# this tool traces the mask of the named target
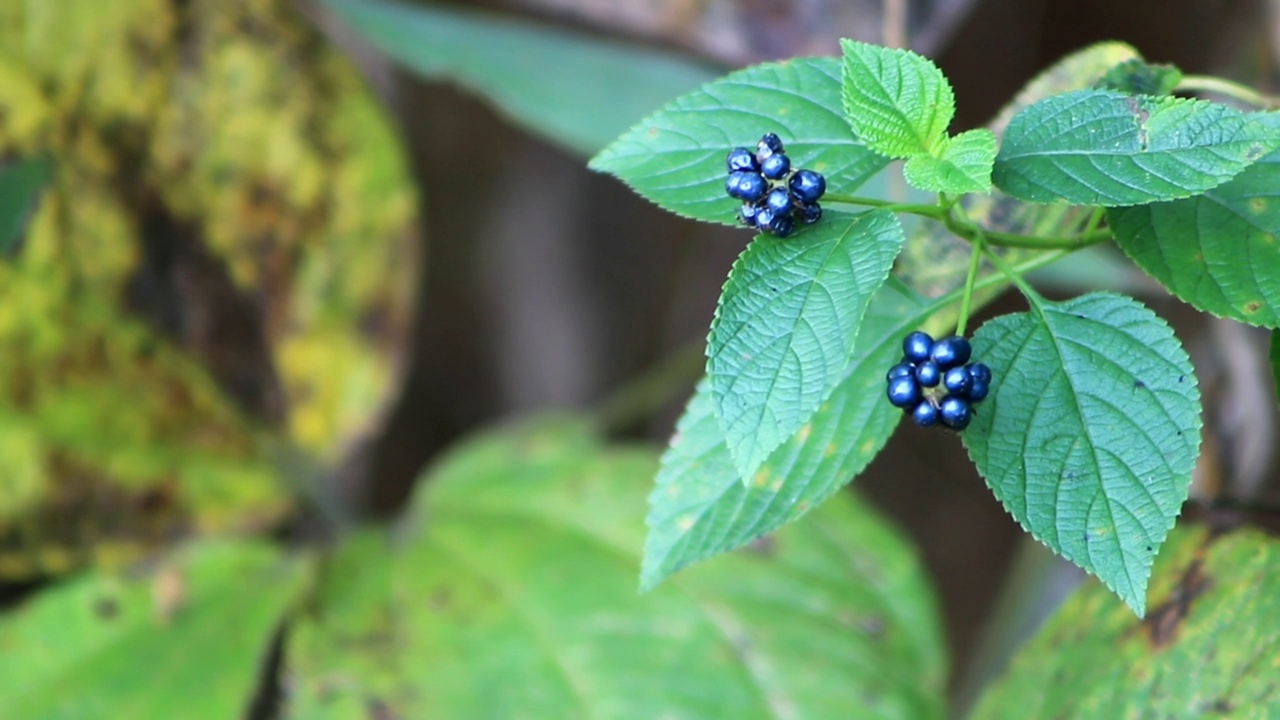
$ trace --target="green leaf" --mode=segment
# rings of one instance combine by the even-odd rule
[[[654,592],[637,594],[634,581],[643,526],[640,511],[657,459],[649,449],[607,448],[575,422],[544,423],[486,436],[454,452],[422,486],[410,525],[391,548],[362,536],[331,569],[325,604],[291,633],[287,675],[294,690],[286,718],[367,718],[373,707],[382,715],[410,718],[765,718],[941,718],[945,665],[935,609],[922,571],[898,536],[852,495],[824,505],[809,522],[780,533],[754,550],[727,556]],[[376,591],[338,587],[371,579]],[[372,568],[350,576],[346,568]]]
[[[1202,311],[1256,325],[1280,327],[1280,199],[1280,151],[1271,153],[1226,183],[1197,197],[1137,207],[1108,210],[1108,222],[1120,247],[1147,273],[1167,287],[1173,294]],[[1259,123],[1280,131],[1280,113],[1255,116]]]
[[[436,5],[410,4],[389,0],[323,0],[328,7],[382,51],[423,77],[453,80],[482,95],[512,119],[570,150],[589,156],[655,108],[709,80],[718,73],[714,68],[671,54],[528,23],[492,14]]]
[[[21,237],[39,196],[52,175],[52,161],[46,157],[36,157],[19,162],[0,170],[0,256],[11,254],[16,244]]]
[[[1110,90],[1132,95],[1146,95],[1161,96],[1170,95],[1181,81],[1182,73],[1178,68],[1172,65],[1148,63],[1140,58],[1132,58],[1113,67],[1095,85],[1096,89]]]
[[[895,158],[903,158],[922,153],[933,153],[947,137],[946,131],[954,115],[955,105],[951,86],[939,68],[926,58],[906,50],[888,48],[845,39],[840,42],[843,52],[843,107],[854,133],[876,152]]]
[[[649,499],[648,531],[641,574],[641,587],[648,590],[673,573],[693,563],[736,549],[810,512],[862,471],[886,443],[903,414],[883,400],[884,370],[901,356],[901,337],[918,326],[935,308],[891,278],[874,297],[859,334],[854,360],[846,367],[843,379],[813,418],[773,452],[747,485],[740,482],[714,410],[709,382],[703,380],[681,418],[670,446],[662,457],[656,487]]]
[[[678,99],[638,124],[591,160],[591,169],[616,175],[638,193],[667,210],[689,218],[735,225],[738,203],[725,195],[725,154],[735,146],[753,147],[764,132],[779,133],[793,165],[825,174],[829,193],[850,193],[887,164],[888,159],[871,151],[852,135],[841,111],[840,62],[832,58],[798,58],[783,62],[758,65],[730,74]]]
[[[973,336],[974,356],[983,359],[995,375],[989,399],[981,405],[963,439],[976,466],[1007,510],[1039,541],[1102,580],[1141,617],[1146,608],[1146,589],[1151,563],[1185,501],[1200,442],[1200,401],[1195,375],[1185,352],[1166,323],[1136,301],[1122,296],[1096,292],[1061,304],[1035,299],[1032,312],[1003,316],[984,324]]]
[[[1137,620],[1113,597],[1092,582],[1072,596],[1015,658],[1005,674],[989,688],[972,715],[975,720],[1023,720],[1027,718],[1071,718],[1075,720],[1113,720],[1117,718],[1157,718],[1179,720],[1210,717],[1261,718],[1280,717],[1280,686],[1276,682],[1275,660],[1280,643],[1280,543],[1257,529],[1236,529],[1225,533],[1198,526],[1175,530],[1156,564],[1152,588],[1153,609],[1144,621]]]
[[[97,718],[207,718],[220,720],[242,716],[248,707],[272,639],[306,579],[305,564],[286,558],[266,544],[238,542],[201,542],[182,549],[145,576],[84,575],[42,592],[0,620],[0,716],[27,720]]]
[[[972,193],[986,193],[990,191],[993,164],[996,154],[996,139],[994,133],[984,128],[979,128],[945,139],[938,155],[919,154],[909,157],[904,167],[904,174],[908,183],[920,190],[957,194]]]
[[[1020,111],[1009,123],[992,175],[996,185],[1015,198],[1042,203],[1063,202],[1086,205],[1127,206],[1194,196],[1225,182],[1280,144],[1280,133],[1227,106],[1199,100],[1127,95],[1109,91],[1087,90],[1051,97]]]
[[[794,240],[759,235],[734,264],[723,291],[709,337],[707,369],[717,413],[740,476],[747,482],[773,450],[800,428],[833,389],[848,364],[862,318],[871,297],[884,282],[904,242],[903,229],[892,211],[878,210],[855,214],[830,213],[810,230]]]

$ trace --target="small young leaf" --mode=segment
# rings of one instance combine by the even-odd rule
[[[1258,529],[1212,530],[1206,526],[1179,527],[1170,537],[1154,568],[1152,587],[1153,608],[1147,620],[1139,621],[1102,588],[1091,582],[1078,589],[1015,656],[1008,669],[987,690],[970,717],[976,720],[1025,720],[1029,718],[1070,718],[1074,720],[1115,720],[1119,718],[1157,718],[1172,720],[1197,720],[1208,717],[1235,718],[1280,718],[1280,691],[1274,661],[1280,642],[1280,542]]]
[[[27,221],[42,190],[49,180],[52,170],[52,161],[45,156],[26,160],[0,170],[0,256],[9,254],[22,235]]]
[[[771,452],[803,425],[835,386],[849,362],[862,317],[873,294],[884,282],[906,239],[896,215],[883,209],[855,214],[831,213],[798,239],[779,239],[764,234],[756,238],[734,265],[725,286],[708,339],[708,374],[717,413],[740,477],[747,483]]]
[[[1166,97],[1132,96],[1110,91],[1085,90],[1048,98],[1019,112],[1009,123],[994,167],[993,182],[1011,196],[1032,202],[1116,206],[1129,206],[1193,196],[1224,183],[1259,158],[1280,146],[1280,133],[1227,106],[1204,101]]]
[[[667,210],[689,218],[734,225],[738,204],[725,195],[725,154],[735,146],[752,148],[765,132],[779,133],[793,166],[811,169],[826,175],[828,192],[850,193],[890,162],[855,139],[840,110],[840,62],[833,58],[798,58],[783,62],[758,65],[728,75],[674,101],[638,124],[590,160],[591,169],[616,175],[638,193]]]
[[[1148,63],[1140,58],[1132,58],[1111,68],[1095,85],[1096,89],[1110,90],[1133,95],[1145,95],[1162,96],[1171,94],[1182,79],[1182,72],[1174,65],[1156,64]]]
[[[892,158],[904,158],[921,153],[933,153],[947,136],[946,131],[954,115],[955,105],[951,86],[939,68],[926,58],[906,50],[892,49],[850,40],[842,40],[843,58],[843,105],[853,132],[875,151]]]
[[[976,466],[1007,510],[1043,544],[1098,577],[1140,616],[1145,612],[1147,584],[1151,563],[1185,501],[1200,442],[1200,402],[1196,380],[1188,358],[1168,325],[1132,298],[1098,292],[1059,304],[1036,299],[1032,312],[1000,317],[984,324],[973,336],[974,355],[989,365],[995,378],[989,399],[981,405],[963,439]]]
[[[1197,197],[1136,207],[1109,209],[1107,218],[1117,242],[1133,261],[1177,296],[1202,311],[1256,325],[1280,327],[1280,209],[1280,150],[1253,164],[1230,181]],[[1280,132],[1280,113],[1257,115],[1258,121]]]
[[[388,0],[323,0],[326,6],[391,58],[424,77],[454,80],[485,97],[515,121],[574,152],[590,155],[656,107],[716,76],[716,69],[675,55],[482,12],[438,4],[418,4]]]
[[[884,370],[901,356],[901,339],[935,309],[891,277],[874,297],[859,334],[854,357],[843,379],[817,413],[769,457],[748,484],[741,483],[714,410],[709,383],[704,379],[679,422],[669,450],[663,455],[655,489],[651,496],[641,584],[646,590],[690,564],[733,550],[808,513],[857,475],[882,448],[903,415],[883,399]]]
[[[986,193],[990,191],[993,164],[996,154],[996,137],[990,130],[980,128],[965,132],[943,141],[941,150],[937,155],[921,154],[910,157],[904,165],[904,174],[908,183],[920,190],[957,194],[970,193]]]

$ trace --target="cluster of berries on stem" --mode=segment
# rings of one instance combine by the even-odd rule
[[[773,133],[767,133],[759,140],[755,153],[743,147],[731,149],[726,158],[728,173],[726,188],[727,195],[743,202],[739,215],[740,223],[778,237],[786,237],[794,231],[797,220],[810,225],[821,217],[822,211],[818,201],[826,191],[825,178],[819,173],[804,169],[793,169],[779,137]]]
[[[935,341],[927,333],[916,331],[907,335],[903,342],[904,358],[887,373],[887,395],[890,402],[910,414],[918,425],[924,427],[940,424],[957,431],[969,426],[973,413],[973,406],[987,397],[992,377],[990,369],[984,363],[970,363],[971,345],[962,337],[954,336]]]

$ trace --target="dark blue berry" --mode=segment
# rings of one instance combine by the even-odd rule
[[[973,363],[968,366],[968,371],[971,377],[975,381],[981,381],[988,384],[992,378],[992,373],[988,366],[982,363]]]
[[[914,366],[907,362],[902,362],[892,367],[888,372],[886,376],[886,380],[892,380],[898,377],[906,377],[914,374]]]
[[[949,392],[959,397],[966,397],[972,385],[972,379],[966,367],[954,367],[946,371],[943,377],[943,385]]]
[[[953,396],[947,396],[941,402],[939,408],[940,419],[943,425],[954,430],[963,430],[970,423],[972,416],[969,404],[963,399]]]
[[[749,202],[756,202],[763,196],[768,188],[768,184],[761,175],[757,173],[744,171],[739,171],[730,174],[726,182],[726,192],[732,197]]]
[[[917,380],[922,386],[931,388],[937,386],[941,379],[941,372],[937,364],[930,360],[917,364],[915,370],[915,376]]]
[[[739,147],[731,150],[728,154],[726,160],[727,170],[731,173],[737,171],[758,171],[760,168],[754,153],[746,148]]]
[[[774,219],[770,226],[770,232],[777,237],[782,238],[788,237],[794,231],[794,221],[789,215],[775,215]]]
[[[782,143],[779,137],[774,133],[767,133],[761,137],[757,145],[757,158],[762,162],[766,158],[774,154],[783,154],[785,151]]]
[[[939,410],[927,399],[918,403],[912,412],[912,417],[915,423],[921,427],[928,427],[937,424],[939,420]]]
[[[761,208],[757,205],[749,203],[744,203],[739,213],[739,219],[742,224],[752,227],[755,227],[755,218]]]
[[[968,397],[971,403],[976,403],[980,402],[986,398],[989,392],[989,381],[971,378],[972,382],[968,391]]]
[[[813,203],[822,197],[826,188],[825,178],[819,173],[804,169],[796,171],[789,181],[789,186],[793,194],[803,203]]]
[[[760,207],[755,216],[756,228],[763,232],[770,232],[775,218],[773,211],[766,207]]]
[[[815,202],[802,205],[801,210],[801,216],[806,224],[812,224],[818,221],[822,215],[822,209],[818,203]]]
[[[930,354],[941,370],[946,370],[963,365],[969,360],[971,353],[971,347],[968,341],[961,337],[953,336],[938,341],[933,344]]]
[[[909,361],[918,363],[930,359],[930,352],[934,342],[932,337],[926,333],[920,331],[916,331],[907,335],[903,341],[904,358]]]
[[[761,173],[767,178],[773,180],[780,180],[787,175],[790,170],[790,162],[788,157],[783,154],[773,154],[763,160],[761,164]]]
[[[765,206],[777,216],[786,216],[790,215],[792,208],[790,196],[786,189],[782,188],[773,188],[766,197]]]
[[[914,378],[909,376],[896,378],[890,381],[887,390],[887,396],[892,405],[906,410],[914,407],[921,399],[921,390]]]

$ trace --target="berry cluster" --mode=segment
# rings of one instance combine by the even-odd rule
[[[892,404],[910,413],[917,424],[923,427],[939,424],[958,431],[967,427],[972,418],[972,406],[986,398],[992,377],[990,369],[983,363],[968,363],[972,348],[965,338],[954,336],[935,341],[927,333],[916,331],[907,335],[903,342],[903,360],[888,371],[887,397]]]
[[[793,170],[779,138],[775,133],[767,133],[759,140],[755,154],[746,148],[734,148],[727,155],[726,162],[729,175],[725,185],[728,196],[744,201],[738,217],[743,224],[780,237],[786,237],[792,233],[797,219],[811,225],[821,217],[822,211],[818,201],[826,191],[825,178],[819,173],[803,169]]]

